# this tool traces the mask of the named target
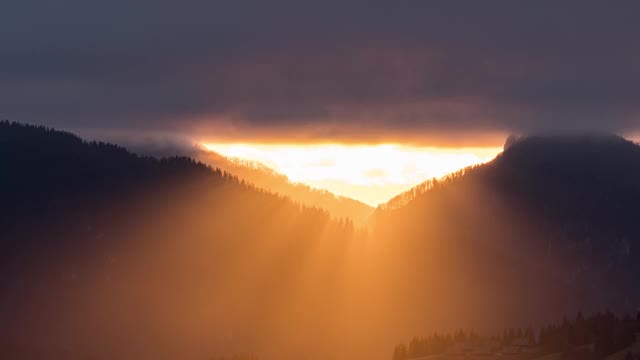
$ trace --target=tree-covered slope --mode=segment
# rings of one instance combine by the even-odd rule
[[[203,358],[237,352],[252,352],[264,357],[304,355],[312,345],[322,344],[325,352],[338,353],[348,351],[338,339],[349,334],[350,325],[343,316],[351,309],[344,299],[351,293],[353,248],[363,239],[350,222],[333,220],[326,211],[302,206],[288,199],[251,186],[227,174],[186,158],[158,159],[138,157],[115,145],[85,142],[71,134],[38,127],[2,122],[0,126],[0,199],[0,319],[0,348],[18,352],[10,356],[31,358],[60,356],[64,358],[149,359]]]
[[[386,268],[393,269],[387,281],[398,293],[390,302],[399,309],[412,309],[404,312],[406,327],[414,327],[413,335],[429,329],[463,325],[480,328],[512,324],[522,326],[553,320],[578,310],[590,312],[598,310],[634,311],[640,303],[637,281],[640,277],[640,231],[637,221],[640,198],[640,146],[619,137],[604,135],[558,135],[526,137],[512,141],[502,154],[489,163],[468,168],[439,180],[433,180],[401,195],[376,211],[371,222],[374,236],[386,253]],[[422,328],[410,320],[417,317],[425,320]]]

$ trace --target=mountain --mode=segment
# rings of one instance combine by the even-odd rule
[[[343,196],[338,196],[326,190],[316,189],[301,183],[291,182],[288,177],[260,163],[225,157],[212,151],[200,151],[197,156],[198,160],[232,174],[260,188],[286,196],[306,206],[317,207],[327,211],[336,218],[350,219],[357,225],[362,226],[367,222],[370,215],[374,212],[374,208],[362,202]]]
[[[345,300],[359,297],[353,290],[358,277],[346,277],[352,266],[353,252],[365,238],[349,221],[333,220],[326,211],[302,206],[286,198],[248,185],[233,176],[188,158],[161,158],[139,157],[115,145],[84,141],[71,134],[50,129],[0,121],[0,260],[0,351],[4,358],[46,359],[159,359],[206,358],[238,352],[254,352],[264,358],[303,356],[313,348],[315,358],[346,351],[341,339],[349,339],[352,328],[347,315],[358,313]]]
[[[524,326],[557,319],[580,310],[590,312],[609,310],[634,312],[640,304],[640,292],[636,284],[640,276],[640,230],[636,218],[640,195],[640,146],[616,135],[579,135],[531,136],[510,140],[502,153],[489,163],[467,168],[442,179],[429,181],[393,199],[387,204],[378,208],[372,219],[373,235],[386,254],[385,268],[392,269],[386,283],[398,294],[388,302],[396,309],[413,309],[398,314],[415,335],[431,330],[429,323],[485,329],[499,324]],[[411,320],[416,318],[425,319],[422,328]]]
[[[234,353],[256,354],[262,359],[389,359],[394,345],[416,335],[457,328],[473,329],[482,334],[513,326],[538,326],[578,312],[592,313],[601,310],[632,311],[640,304],[639,234],[635,213],[640,200],[640,146],[616,136],[591,135],[514,137],[495,160],[422,185],[376,209],[365,231],[318,208],[304,206],[286,197],[261,189],[225,172],[187,157],[155,158],[135,155],[116,145],[84,141],[75,135],[41,127],[0,121],[0,354],[12,359],[206,359]]]
[[[329,212],[333,217],[338,219],[342,218],[349,219],[359,226],[364,226],[375,209],[365,203],[343,196],[336,195],[326,190],[314,188],[301,183],[292,182],[288,177],[258,162],[226,157],[196,144],[179,143],[167,143],[159,141],[136,142],[131,140],[123,139],[126,143],[126,148],[131,150],[135,153],[161,158],[178,154],[191,157],[214,168],[218,168],[262,189],[288,197],[297,202],[306,206],[320,208]]]

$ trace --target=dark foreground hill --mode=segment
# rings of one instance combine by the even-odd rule
[[[444,179],[431,181],[403,194],[377,210],[373,224],[375,238],[382,242],[387,254],[386,268],[392,269],[389,280],[403,301],[389,300],[400,309],[413,309],[403,314],[406,324],[416,317],[425,319],[423,327],[414,329],[414,336],[430,329],[429,324],[490,328],[498,324],[539,325],[545,321],[553,321],[581,310],[589,313],[608,310],[634,313],[640,304],[640,227],[637,222],[640,199],[640,146],[616,136],[596,135],[567,136],[526,137],[512,141],[503,153],[491,162],[463,170]]]
[[[155,159],[139,157],[111,144],[85,142],[70,134],[43,128],[0,122],[0,132],[0,316],[0,350],[2,358],[23,359],[201,359],[238,352],[259,354],[262,358],[291,357],[313,352],[317,357],[349,351],[343,342],[352,332],[345,316],[351,310],[345,300],[358,296],[350,293],[355,280],[343,275],[350,272],[352,253],[361,239],[349,222],[332,220],[326,211],[303,207],[287,199],[250,186],[229,175],[186,158]]]

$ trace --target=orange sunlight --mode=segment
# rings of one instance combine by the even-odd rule
[[[287,144],[233,143],[205,143],[204,148],[227,157],[259,162],[287,176],[291,181],[303,183],[314,187],[328,190],[336,194],[353,198],[373,206],[383,203],[399,193],[433,177],[440,177],[467,166],[490,161],[502,150],[500,147],[455,148],[410,146],[395,144],[363,145],[335,144],[307,144],[301,145]]]

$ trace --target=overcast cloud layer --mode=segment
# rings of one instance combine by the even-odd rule
[[[628,133],[640,130],[640,20],[640,2],[566,1],[324,1],[108,0],[4,0],[0,8],[0,117],[82,131],[154,131],[240,139],[265,138],[333,140],[429,139],[453,135],[464,137],[499,133],[579,130]]]

